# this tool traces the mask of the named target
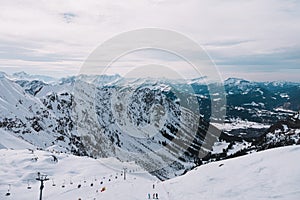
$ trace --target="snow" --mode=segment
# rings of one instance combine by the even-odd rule
[[[254,106],[258,106],[260,105],[254,102],[251,103],[247,103],[243,105],[247,105]]]
[[[5,72],[1,72],[0,70],[0,78],[4,78],[8,76],[7,75]]]
[[[56,182],[56,187],[52,186],[52,181],[47,182],[44,195],[45,199],[86,199],[146,199],[148,193],[158,192],[162,199],[233,199],[235,193],[238,199],[242,199],[243,194],[248,194],[256,200],[255,191],[263,199],[278,197],[275,187],[281,187],[280,179],[276,180],[273,176],[272,182],[279,185],[269,185],[269,175],[262,174],[260,185],[265,181],[267,189],[274,189],[269,197],[255,185],[257,174],[247,170],[245,159],[241,164],[239,160],[223,161],[217,164],[213,163],[197,168],[201,173],[190,176],[191,172],[184,176],[161,183],[154,177],[140,169],[133,173],[129,173],[127,181],[123,181],[120,176],[114,181],[107,181],[107,177],[120,175],[123,165],[135,171],[139,168],[133,163],[123,163],[112,158],[104,159],[94,159],[55,153],[56,152],[67,152],[70,141],[67,137],[65,142],[57,141],[58,133],[50,129],[48,125],[55,125],[58,117],[66,116],[56,108],[60,105],[57,99],[53,104],[53,110],[49,110],[49,116],[39,123],[46,130],[29,134],[18,133],[18,128],[13,127],[11,132],[0,130],[0,199],[33,199],[37,197],[39,184],[34,180],[38,171],[47,174]],[[23,88],[0,73],[0,105],[1,117],[6,117],[10,119],[20,118],[28,128],[32,123],[26,119],[36,116],[37,112],[47,111],[43,102],[48,94],[58,95],[59,100],[70,100],[69,96],[61,95],[65,93],[71,93],[74,85],[71,81],[60,85],[45,85],[35,97],[24,92]],[[164,138],[159,135],[155,135],[153,140],[147,140],[149,145],[144,147],[142,140],[134,139],[126,134],[119,136],[124,142],[123,148],[130,154],[119,152],[115,153],[103,142],[99,151],[107,156],[117,155],[124,161],[130,159],[131,152],[139,151],[146,152],[148,147],[155,150],[163,147],[157,142]],[[144,129],[146,133],[156,133],[166,119],[173,119],[169,115],[171,111],[164,111],[155,107],[150,107],[150,120],[154,120],[160,116],[162,120],[157,120],[157,126],[150,126],[146,124],[137,128],[126,117],[122,117],[126,132],[130,133],[136,136]],[[277,174],[282,172],[278,169],[274,169],[270,166],[283,162],[288,166],[294,163],[287,152],[287,158],[277,159],[279,158],[257,160],[256,156],[247,158],[258,163],[250,166],[251,170],[262,167],[258,164],[263,163],[271,172]],[[234,123],[215,124],[218,128],[227,130],[253,128],[268,128],[269,125],[235,119]],[[93,87],[87,87],[83,84],[82,103],[87,105],[87,111],[92,108],[94,102],[89,99],[95,92]],[[115,85],[117,81],[122,85],[117,76],[107,77],[103,76],[96,80],[85,77],[94,84],[99,84],[103,81],[109,85]],[[163,163],[162,156],[166,157],[172,161],[178,158],[167,151],[163,150],[150,158],[157,163]],[[104,110],[102,118],[109,130],[119,130],[122,125],[118,122],[111,126],[108,116],[109,110]],[[193,115],[186,111],[182,115],[182,125],[183,129],[190,130]],[[222,153],[224,148],[228,148],[228,143],[223,142],[213,145],[214,153]],[[232,154],[250,145],[247,143],[236,143],[228,153]],[[152,90],[169,91],[170,87],[164,83],[150,86]],[[98,124],[99,119],[90,117],[92,124],[88,130],[95,133],[100,133],[94,124]],[[31,151],[19,149],[36,149],[26,140],[40,147],[45,147],[47,151]],[[150,82],[142,82],[146,80],[139,80],[127,86],[132,88],[138,84],[144,84],[148,86]],[[249,187],[253,188],[254,192],[247,188],[236,189],[243,183],[249,183]],[[299,197],[298,191],[284,187],[284,193],[292,192]],[[10,197],[4,197],[9,183],[12,187]],[[185,181],[195,183],[199,185],[194,191]],[[284,179],[284,183],[290,185],[297,185],[298,181],[291,179],[291,183]],[[225,189],[212,180],[219,180],[226,185]],[[128,107],[129,99],[123,98],[122,104]],[[31,191],[26,189],[28,179],[32,187]],[[235,177],[238,181],[232,179],[226,180],[225,175]],[[53,162],[53,154],[59,159],[58,163]],[[98,191],[104,186],[108,189],[103,193]],[[229,170],[233,168],[237,170],[237,176]],[[153,182],[157,182],[157,189],[152,189]],[[268,152],[263,156],[277,157]],[[218,172],[220,168],[224,169],[224,176]],[[293,195],[288,198],[284,194],[282,199],[293,199]],[[118,115],[117,110],[112,108],[113,115]],[[112,94],[113,98],[122,93],[118,92]],[[82,189],[76,188],[81,181]],[[139,114],[139,110],[133,110],[135,115]],[[262,103],[251,102],[264,107]],[[206,179],[203,175],[208,175],[211,179]],[[101,186],[99,180],[106,182]],[[181,184],[174,187],[176,181]],[[239,111],[245,108],[237,107]],[[180,170],[173,173],[180,174]],[[66,187],[62,188],[63,181]],[[93,182],[95,187],[89,185]],[[293,160],[298,160],[296,155]],[[143,163],[143,157],[139,160]],[[70,181],[75,182],[71,186]],[[296,118],[300,119],[299,113]],[[220,163],[225,166],[219,167]],[[290,177],[289,173],[284,174]],[[297,135],[300,130],[296,130]],[[145,155],[145,160],[149,159]],[[274,190],[275,196],[272,196]],[[153,111],[161,111],[156,113]]]
[[[289,129],[287,125],[284,124],[282,125],[285,133],[288,132]]]
[[[95,199],[93,198],[102,199],[131,199],[137,196],[146,196],[148,188],[150,192],[151,184],[156,182],[158,179],[146,173],[142,173],[140,168],[133,163],[122,163],[115,158],[99,159],[95,159],[84,157],[78,157],[66,154],[54,154],[50,152],[41,151],[17,150],[0,150],[0,158],[2,161],[0,165],[0,199],[36,199],[39,194],[39,183],[35,180],[38,171],[43,174],[47,174],[50,180],[45,182],[45,188],[43,192],[43,199]],[[127,181],[121,175],[123,167],[127,167]],[[5,198],[9,183],[11,186],[11,196]],[[99,191],[105,186],[106,191],[102,193]],[[58,162],[54,162],[53,155],[58,158]],[[28,180],[32,189],[27,189]],[[139,186],[140,190],[133,190]],[[81,184],[81,188],[77,187]],[[55,186],[52,185],[54,182]]]
[[[294,119],[296,119],[300,120],[300,112],[298,113],[294,116]]]
[[[299,170],[300,164],[298,160],[300,157],[300,146],[291,146],[287,147],[269,150],[264,152],[254,153],[250,155],[229,160],[212,163],[199,167],[183,176],[167,181],[163,184],[168,192],[170,191],[169,199],[175,200],[178,199],[182,200],[199,199],[219,200],[246,199],[269,199],[292,200],[297,200],[300,196],[300,187],[299,189],[300,174]]]
[[[259,88],[257,88],[256,91],[260,93],[262,95],[265,93]]]
[[[290,96],[285,93],[281,94],[280,93],[281,98],[290,98],[288,97]]]
[[[229,79],[225,80],[225,85],[233,85],[237,86],[242,84],[243,83],[248,83],[248,81],[242,79],[236,78],[227,78]]]
[[[239,119],[232,119],[231,118],[230,123],[222,123],[224,124],[216,123],[212,123],[212,125],[213,125],[219,129],[222,130],[230,131],[236,129],[242,129],[253,128],[258,129],[269,128],[270,126],[270,125],[258,123],[256,122],[246,121]]]
[[[284,112],[294,114],[295,112],[295,111],[282,108],[283,107],[278,107],[280,108],[275,108],[274,111],[279,112]]]
[[[223,150],[228,148],[229,144],[230,143],[224,142],[215,142],[215,144],[214,144],[212,153],[214,154],[218,154],[223,153]]]
[[[17,80],[27,80],[31,81],[33,80],[37,80],[41,81],[45,83],[53,83],[59,80],[53,77],[42,75],[35,75],[27,74],[26,72],[22,71],[20,72],[19,72],[12,74],[12,79]]]
[[[251,145],[251,143],[245,142],[245,141],[240,143],[236,142],[233,146],[232,149],[229,149],[227,155],[232,155],[240,151],[241,150],[249,148]]]
[[[160,182],[154,177],[145,172],[141,171],[134,163],[123,163],[113,158],[101,159],[93,159],[85,157],[78,157],[66,154],[55,154],[50,152],[40,151],[18,150],[0,150],[0,158],[2,162],[0,164],[0,200],[12,199],[16,200],[23,199],[37,199],[39,192],[39,183],[35,180],[36,174],[38,171],[49,176],[50,180],[45,183],[45,188],[43,192],[43,199],[104,199],[109,200],[120,199],[124,200],[147,199],[148,194],[158,193],[160,199],[173,200],[208,199],[212,200],[253,199],[271,199],[290,200],[299,199],[300,195],[299,183],[300,179],[299,163],[300,155],[300,146],[291,146],[260,152],[258,152],[242,157],[212,163],[198,167],[184,175],[164,182]],[[128,167],[127,180],[122,179],[121,172],[122,167]],[[9,184],[11,184],[11,195],[7,197],[5,196]],[[58,158],[58,162],[53,162],[53,155]],[[28,179],[31,189],[27,189]],[[103,192],[99,192],[103,187],[107,189]],[[77,188],[80,183],[82,188]],[[151,186],[155,183],[155,189]],[[55,182],[55,186],[51,185]]]
[[[29,112],[28,109],[29,106],[32,106],[32,109],[37,110],[38,110],[38,106],[35,106],[42,103],[37,99],[25,93],[21,87],[8,79],[4,78],[5,79],[0,79],[0,87],[1,91],[0,95],[1,107],[2,116],[6,116],[7,117],[10,115],[15,116],[13,115],[17,115],[20,117],[21,115],[25,115]],[[24,119],[25,122],[25,118],[20,118]]]
[[[0,144],[0,149],[22,149],[31,148],[35,148],[34,146],[28,143],[22,139],[15,136],[11,133],[9,133],[5,131],[0,129],[0,139],[1,137]]]

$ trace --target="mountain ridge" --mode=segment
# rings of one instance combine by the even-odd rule
[[[78,155],[87,155],[91,157],[107,157],[114,156],[124,161],[133,159],[161,179],[167,179],[181,174],[199,165],[213,161],[246,154],[254,150],[267,149],[271,147],[266,145],[270,139],[261,144],[256,141],[264,141],[267,135],[269,127],[281,120],[285,120],[293,115],[300,108],[298,99],[300,84],[295,83],[275,84],[269,84],[253,82],[238,79],[239,84],[235,84],[236,79],[229,80],[230,84],[225,84],[225,90],[227,98],[227,114],[224,125],[216,126],[223,131],[219,140],[207,132],[209,124],[218,131],[210,121],[211,96],[207,87],[197,80],[189,84],[174,81],[162,80],[126,80],[118,75],[110,76],[88,76],[70,77],[51,84],[36,80],[22,80],[10,79],[5,73],[0,80],[1,93],[0,110],[0,128],[10,132],[42,149],[50,148],[57,151],[71,153]],[[149,129],[153,136],[142,139],[132,137],[127,134],[135,130]],[[161,149],[164,153],[152,157],[132,158],[131,153],[140,151],[156,153],[156,149]],[[205,144],[212,149],[205,148],[204,137],[212,137],[211,144]],[[162,163],[161,157],[169,158],[162,161],[167,163],[165,168],[157,168],[158,163]],[[177,136],[180,132],[187,140],[176,140]],[[153,120],[158,120],[155,126],[149,126]],[[192,122],[198,126],[193,128],[187,124]],[[200,107],[193,110],[193,105]],[[200,154],[206,157],[199,158]],[[127,125],[133,123],[132,127]]]

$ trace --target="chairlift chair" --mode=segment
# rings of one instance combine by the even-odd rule
[[[12,194],[10,192],[11,186],[9,183],[9,187],[7,192],[5,196],[10,196]]]
[[[54,183],[54,179],[52,179],[52,186],[55,187],[57,185]]]
[[[62,188],[65,188],[65,179],[62,185]]]

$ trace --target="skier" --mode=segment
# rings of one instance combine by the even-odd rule
[[[148,199],[151,199],[151,196],[149,192],[148,195]]]
[[[57,157],[54,155],[52,155],[53,159],[53,160],[56,164],[58,161]]]
[[[104,186],[101,190],[101,192],[104,192],[106,189]]]
[[[156,193],[156,199],[160,199],[158,197],[158,193]]]

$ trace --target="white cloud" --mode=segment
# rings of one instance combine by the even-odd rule
[[[40,66],[36,69],[37,73],[50,70],[49,65],[62,69],[70,70],[70,73],[76,73],[89,53],[104,41],[121,32],[144,27],[156,27],[170,29],[185,34],[204,46],[210,55],[216,60],[229,61],[234,57],[276,53],[284,49],[295,49],[300,48],[300,2],[291,0],[249,0],[212,0],[208,1],[202,0],[176,1],[166,0],[131,0],[127,1],[93,0],[54,0],[48,1],[22,0],[2,1],[0,3],[0,43],[5,42],[6,45],[17,46],[28,50],[27,59],[33,51],[35,56],[46,57],[60,57],[64,62],[55,61],[48,63],[24,60],[25,52],[9,52],[19,59],[9,59],[0,52],[0,70],[8,66],[20,66],[25,70],[30,66]]]

